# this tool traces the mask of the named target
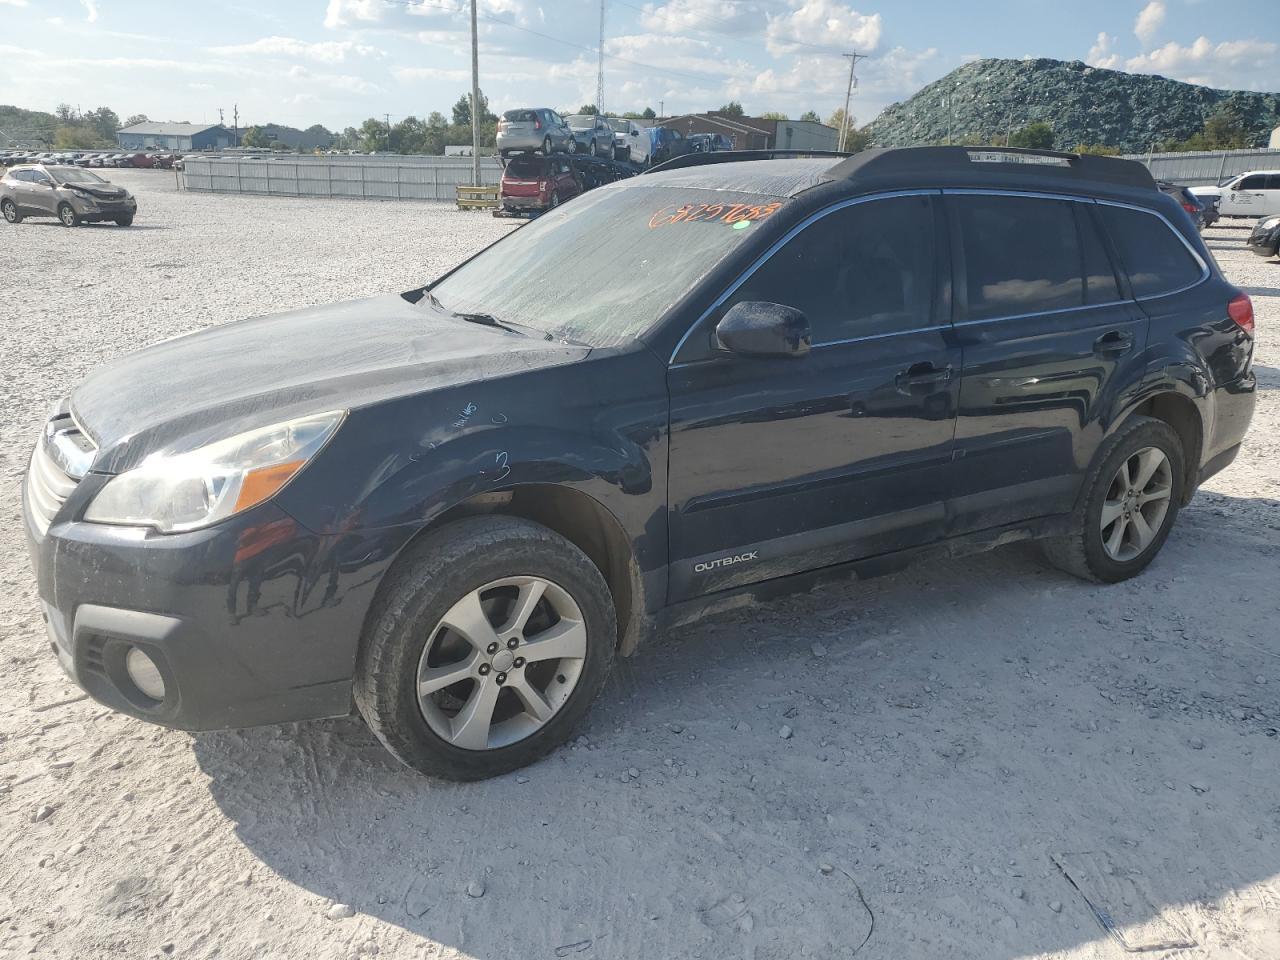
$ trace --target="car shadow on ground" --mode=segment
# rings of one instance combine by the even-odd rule
[[[1267,956],[1280,913],[1280,765],[1276,764],[1280,639],[1272,625],[1280,612],[1270,573],[1280,561],[1280,502],[1202,494],[1183,515],[1163,553],[1141,578],[1110,587],[1081,583],[1045,566],[1031,547],[1015,546],[964,561],[928,563],[879,580],[840,583],[679,629],[620,665],[575,743],[521,773],[467,786],[430,781],[400,768],[357,719],[195,736],[193,749],[215,799],[249,849],[272,871],[307,890],[394,925],[384,952],[428,938],[482,960],[542,957],[978,957],[987,960],[1038,955],[1107,939],[1080,891],[1116,918],[1133,944],[1186,937],[1212,951],[1229,927],[1242,956]],[[1075,874],[1078,892],[1053,860]]]
[[[1257,378],[1259,389],[1266,390],[1280,390],[1280,368],[1272,367],[1264,365],[1254,364],[1253,370]]]

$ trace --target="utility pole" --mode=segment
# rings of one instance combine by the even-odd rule
[[[384,114],[386,131],[386,146],[389,153],[390,150],[390,143],[391,127],[389,117],[390,117],[389,113]]]
[[[597,116],[603,116],[604,110],[604,61],[605,23],[605,0],[600,0],[599,40],[598,55],[598,69],[596,103]]]
[[[238,104],[233,105],[233,140],[235,147],[239,148],[238,115]]]
[[[837,150],[843,152],[845,148],[850,124],[850,118],[849,114],[852,91],[856,84],[855,68],[858,61],[867,57],[856,52],[841,55],[850,59],[850,69],[841,127],[838,140]]]
[[[665,117],[665,100],[660,100],[660,107],[658,113],[658,119]]]
[[[473,140],[472,169],[473,175],[472,180],[474,186],[481,186],[479,145],[480,103],[478,61],[477,0],[471,0],[470,16],[471,20],[472,85],[471,115]]]

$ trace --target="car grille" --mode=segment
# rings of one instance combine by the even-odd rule
[[[32,455],[26,481],[26,497],[32,520],[39,536],[44,536],[57,513],[86,473],[96,451],[88,437],[82,432],[68,413],[60,413],[49,421]]]

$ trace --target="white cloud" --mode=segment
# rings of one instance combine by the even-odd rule
[[[1119,69],[1122,65],[1122,59],[1114,50],[1115,38],[1103,30],[1098,34],[1095,42],[1086,56],[1086,62],[1094,66],[1107,69]]]
[[[1134,33],[1144,45],[1149,45],[1163,24],[1167,13],[1165,3],[1160,0],[1152,0],[1140,11],[1135,21]]]
[[[216,47],[212,48],[212,52],[219,55],[258,55],[291,59],[303,59],[321,63],[340,63],[347,59],[348,55],[367,56],[381,56],[382,52],[378,48],[349,41],[308,42],[289,37],[271,36],[250,43]]]
[[[1269,82],[1268,78],[1259,79],[1258,65],[1274,63],[1280,48],[1276,42],[1251,39],[1214,43],[1202,35],[1188,46],[1172,42],[1127,60],[1124,66],[1131,72],[1156,73],[1184,81],[1222,88],[1239,88],[1243,86],[1261,89]]]
[[[81,4],[84,8],[86,12],[86,21],[90,23],[96,22],[98,18],[98,9],[96,0],[80,0]]]
[[[695,30],[732,35],[755,32],[766,18],[771,5],[766,2],[732,2],[728,0],[670,0],[665,3],[646,3],[641,18],[642,25],[649,30],[660,33],[679,33]]]
[[[16,7],[25,7],[29,5],[27,0],[0,0],[0,5],[6,5]]]
[[[852,49],[862,52],[874,52],[879,46],[883,29],[882,17],[879,13],[865,15],[850,7],[832,0],[789,0],[793,9],[785,15],[769,15],[766,31],[766,48],[775,56],[803,49],[812,49],[814,44],[841,51]]]

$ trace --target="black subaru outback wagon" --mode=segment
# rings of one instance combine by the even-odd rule
[[[95,699],[138,718],[192,730],[346,715],[354,705],[383,743],[410,767],[447,778],[481,778],[525,765],[565,739],[602,687],[612,662],[657,628],[747,590],[760,596],[832,573],[882,574],[920,556],[961,553],[1034,537],[1066,571],[1106,583],[1137,575],[1153,559],[1197,485],[1235,458],[1254,408],[1252,304],[1223,277],[1184,210],[1137,164],[1103,157],[955,148],[868,151],[852,157],[744,160],[716,153],[674,160],[665,170],[598,189],[512,233],[430,285],[410,292],[234,323],[159,344],[100,368],[51,412],[25,479],[25,518],[53,649],[62,665]],[[599,277],[597,297],[563,277]]]

